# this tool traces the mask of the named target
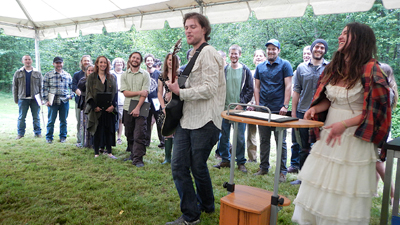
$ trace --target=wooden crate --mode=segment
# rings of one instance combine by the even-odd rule
[[[235,191],[221,198],[220,215],[220,220],[219,225],[266,225],[270,223],[271,199],[273,192],[258,188],[242,185],[235,185]],[[283,206],[287,206],[290,205],[290,201],[288,198],[281,196],[284,200]]]

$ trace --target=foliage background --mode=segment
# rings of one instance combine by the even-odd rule
[[[245,63],[250,69],[254,69],[253,54],[256,49],[265,49],[265,42],[274,37],[280,41],[282,48],[280,56],[290,61],[294,71],[302,59],[302,48],[311,44],[316,38],[323,38],[328,42],[329,50],[325,58],[329,60],[338,46],[337,37],[346,24],[354,21],[368,24],[374,31],[377,38],[378,52],[378,60],[387,63],[393,67],[397,81],[400,77],[400,19],[400,9],[388,10],[384,8],[380,0],[377,0],[370,11],[353,13],[324,15],[318,16],[314,15],[312,7],[308,7],[303,17],[267,20],[258,20],[253,13],[246,22],[220,24],[212,25],[211,39],[209,43],[219,50],[227,52],[229,47],[233,44],[239,44],[242,48],[241,62]],[[82,55],[89,54],[95,59],[97,56],[104,55],[111,60],[117,57],[127,58],[132,51],[139,51],[144,54],[151,53],[162,61],[173,45],[179,38],[183,38],[182,50],[178,54],[183,64],[187,64],[186,52],[189,48],[185,40],[183,28],[171,29],[166,21],[164,29],[147,31],[137,31],[134,27],[128,32],[109,33],[104,29],[102,34],[94,34],[65,39],[60,38],[40,41],[41,70],[43,74],[53,69],[52,61],[55,56],[60,56],[64,58],[64,69],[72,74],[79,70],[79,60]],[[33,39],[22,38],[9,36],[0,31],[0,91],[7,92],[11,91],[12,76],[16,70],[22,66],[21,57],[26,54],[30,54],[35,61],[34,43]],[[396,110],[393,117],[393,136],[399,136],[398,127],[400,123]]]

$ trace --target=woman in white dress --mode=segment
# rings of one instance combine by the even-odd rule
[[[359,23],[351,23],[346,25],[338,39],[339,46],[333,57],[331,63],[327,65],[320,79],[311,107],[305,114],[303,118],[324,121],[325,125],[322,131],[314,129],[314,134],[318,141],[313,145],[311,152],[298,176],[302,182],[297,196],[294,201],[295,209],[292,220],[300,224],[337,225],[347,225],[369,224],[372,199],[376,189],[375,164],[377,158],[376,147],[386,138],[389,131],[391,116],[389,88],[386,77],[382,74],[378,62],[372,57],[376,57],[376,41],[374,33],[370,27]]]

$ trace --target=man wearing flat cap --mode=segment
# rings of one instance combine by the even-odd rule
[[[256,105],[265,106],[269,108],[273,112],[279,112],[280,115],[286,115],[288,108],[291,94],[293,70],[290,63],[286,60],[280,58],[279,55],[281,48],[279,41],[275,39],[271,39],[266,43],[267,61],[260,63],[256,68],[254,77],[255,79],[255,88],[254,93]],[[268,173],[270,165],[269,162],[271,132],[274,132],[274,138],[278,147],[278,132],[273,127],[259,126],[260,144],[260,155],[261,161],[259,169],[255,175],[264,175]],[[283,136],[280,176],[279,181],[285,183],[287,170],[286,165],[287,154],[286,141],[286,131],[284,131]]]
[[[53,60],[53,65],[55,69],[45,74],[43,81],[43,98],[44,104],[48,106],[48,118],[46,138],[46,142],[50,144],[53,142],[54,124],[58,114],[59,114],[60,126],[60,133],[59,135],[61,144],[62,143],[66,142],[67,132],[67,120],[69,108],[69,101],[72,97],[72,78],[70,74],[63,70],[63,59],[60,57],[55,57]]]
[[[311,58],[309,61],[301,63],[297,68],[293,81],[294,84],[292,98],[292,117],[303,119],[305,112],[309,109],[313,97],[317,88],[318,79],[326,66],[329,62],[324,59],[324,56],[328,50],[328,45],[326,41],[322,39],[316,39],[312,44],[310,48],[311,53]],[[309,137],[307,128],[299,128],[300,138],[302,140],[296,140],[292,146],[292,152],[297,150],[299,157],[300,169],[301,169],[310,151],[311,147],[308,141]],[[298,185],[302,183],[299,179],[290,183],[293,185]],[[301,142],[301,145],[297,144]]]

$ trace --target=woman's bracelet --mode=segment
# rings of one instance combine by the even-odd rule
[[[344,122],[346,121],[341,121],[341,123],[345,126],[346,130],[348,127],[346,123]]]

